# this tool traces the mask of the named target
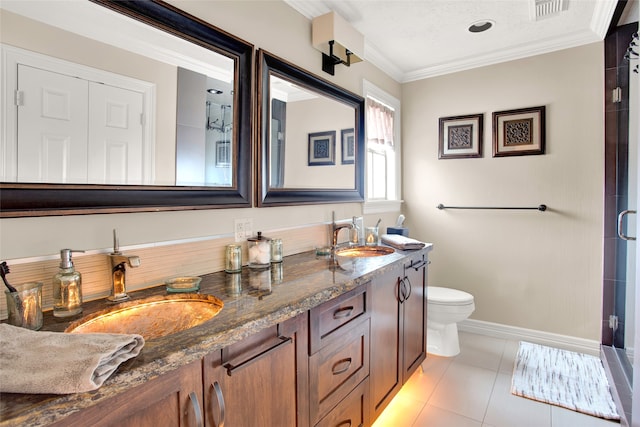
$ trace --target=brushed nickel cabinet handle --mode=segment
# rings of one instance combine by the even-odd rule
[[[189,395],[190,400],[196,419],[196,423],[197,427],[202,427],[204,426],[202,413],[196,393],[192,391]]]
[[[212,387],[216,396],[216,399],[218,403],[219,413],[219,423],[214,427],[224,427],[225,419],[225,410],[226,412],[224,398],[219,382],[215,381],[212,385]],[[212,413],[214,408],[212,407]]]
[[[398,277],[397,282],[397,297],[399,302],[402,303],[405,301],[404,288],[403,278]]]
[[[338,319],[347,317],[351,316],[352,313],[354,309],[353,305],[348,307],[340,308],[335,311],[333,315],[333,319]]]
[[[427,261],[426,261],[423,259],[414,264],[413,262],[407,267],[412,268],[417,271],[424,266],[427,265]]]
[[[333,375],[338,375],[345,372],[349,369],[352,362],[352,358],[347,358],[340,360],[333,365],[332,370]]]
[[[233,372],[253,362],[258,360],[274,350],[285,344],[292,342],[292,337],[287,337],[279,336],[278,338],[280,341],[273,346],[246,360],[237,365],[234,365],[230,363],[225,364],[224,367],[227,371],[227,375],[231,376]]]

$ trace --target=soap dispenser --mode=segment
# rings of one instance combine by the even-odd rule
[[[75,270],[72,259],[72,252],[85,252],[68,249],[64,249],[60,251],[61,261],[59,271],[53,278],[53,315],[56,317],[68,317],[76,315],[82,312],[82,301],[81,274]]]
[[[360,239],[361,227],[358,223],[359,222],[357,217],[353,215],[352,221],[352,225],[349,231],[350,235],[349,241],[350,245],[357,245],[360,243]]]

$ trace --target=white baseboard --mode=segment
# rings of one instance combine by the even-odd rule
[[[470,319],[466,319],[458,323],[459,331],[467,332],[499,338],[529,342],[572,351],[599,356],[600,352],[600,342],[598,341],[580,338],[547,332],[494,323],[483,321]]]

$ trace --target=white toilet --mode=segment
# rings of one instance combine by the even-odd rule
[[[463,291],[448,288],[427,286],[427,352],[438,356],[451,357],[459,354],[460,350],[459,345],[457,323],[469,317],[475,309],[474,300],[473,295]]]

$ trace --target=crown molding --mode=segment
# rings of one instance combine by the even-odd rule
[[[472,69],[495,64],[544,54],[597,42],[601,40],[597,35],[590,31],[581,31],[561,38],[551,39],[538,43],[521,45],[505,50],[493,52],[487,54],[470,57],[460,61],[453,61],[440,64],[419,70],[405,73],[400,83],[405,83],[418,80]]]
[[[375,47],[365,39],[365,60],[378,68],[399,83],[403,83],[468,70],[476,68],[552,52],[604,40],[618,0],[600,0],[595,2],[595,6],[590,25],[590,29],[556,38],[546,40],[533,44],[528,43],[503,50],[438,64],[414,71],[404,72]],[[322,14],[329,12],[330,8],[323,1],[283,0],[290,6],[309,19]]]
[[[603,40],[606,35],[618,2],[617,0],[605,0],[596,2],[590,26],[593,31]]]

